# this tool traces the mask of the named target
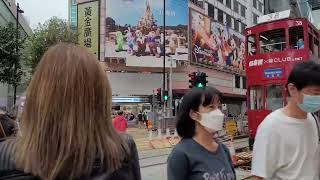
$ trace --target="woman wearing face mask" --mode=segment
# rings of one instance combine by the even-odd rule
[[[207,87],[204,89],[194,88],[184,96],[179,111],[177,118],[177,132],[183,138],[176,146],[171,153],[168,159],[168,180],[207,180],[211,179],[230,180],[236,179],[229,152],[225,145],[216,142],[213,138],[213,133],[223,129],[224,115],[219,108],[220,102],[220,92],[216,89],[211,87]]]

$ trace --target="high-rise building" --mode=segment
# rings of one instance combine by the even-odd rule
[[[68,20],[70,27],[72,30],[76,30],[77,28],[77,0],[68,0]]]

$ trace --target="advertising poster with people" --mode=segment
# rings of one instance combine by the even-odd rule
[[[170,57],[177,60],[188,60],[188,0],[165,0],[166,10],[167,11],[163,12],[164,0],[107,0],[106,7],[106,42],[105,57],[120,58],[125,58],[127,66],[161,67],[163,63],[163,56]],[[165,26],[166,24],[165,35],[164,32],[164,13],[166,15]]]
[[[229,67],[236,71],[243,71],[245,66],[244,58],[245,54],[244,36],[237,33],[231,29],[226,26],[212,20],[208,17],[196,11],[191,10],[190,19],[191,32],[192,36],[191,59],[192,62],[204,64],[209,65],[215,65],[221,67]]]

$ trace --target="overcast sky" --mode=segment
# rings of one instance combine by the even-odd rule
[[[19,4],[22,10],[24,10],[24,15],[29,22],[32,29],[36,28],[38,25],[38,23],[43,23],[49,19],[54,16],[65,19],[67,20],[68,16],[68,0],[16,0]]]

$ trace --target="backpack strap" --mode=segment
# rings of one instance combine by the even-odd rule
[[[311,113],[316,123],[317,129],[318,139],[318,143],[320,143],[320,133],[319,120],[315,114],[313,113]]]

